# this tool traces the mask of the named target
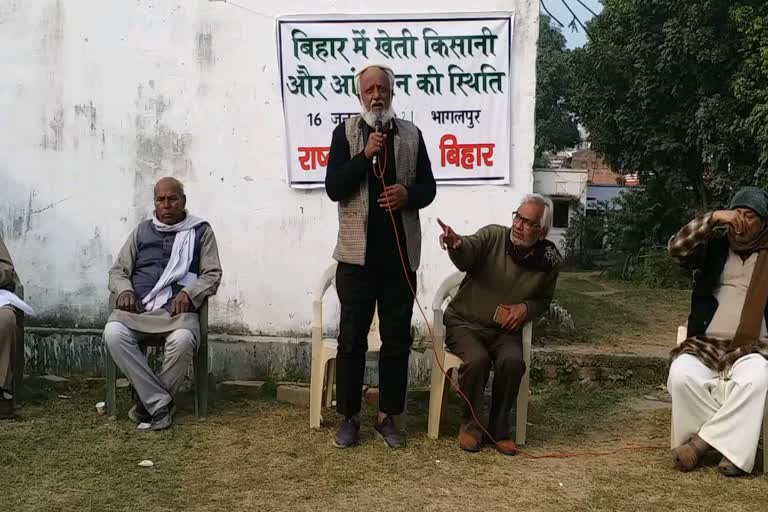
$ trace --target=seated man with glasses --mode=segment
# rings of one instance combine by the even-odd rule
[[[553,202],[544,196],[532,194],[525,197],[514,215],[512,227],[488,224],[472,236],[459,236],[448,226],[438,220],[443,230],[439,241],[457,268],[467,273],[458,292],[446,309],[444,320],[447,332],[446,346],[464,362],[459,370],[459,384],[475,411],[479,409],[492,365],[494,372],[490,417],[486,429],[496,442],[494,447],[503,454],[514,455],[517,449],[510,432],[509,413],[515,402],[525,369],[523,357],[521,331],[524,323],[547,311],[554,293],[561,257],[555,245],[545,238],[552,224]],[[459,446],[466,451],[478,452],[483,442],[482,431],[474,421],[471,412],[467,406],[458,438]]]

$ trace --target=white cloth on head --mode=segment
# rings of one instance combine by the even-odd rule
[[[367,61],[356,71],[355,76],[357,79],[368,69],[374,67],[379,68],[394,75],[394,70],[387,64],[379,62],[371,61]]]
[[[206,221],[202,219],[188,214],[182,221],[172,225],[165,224],[158,220],[155,214],[153,214],[152,224],[158,231],[166,233],[175,233],[171,256],[162,274],[153,288],[142,300],[146,311],[154,311],[164,306],[172,296],[172,285],[177,283],[186,286],[198,279],[196,274],[188,272],[193,259],[196,239],[195,228]]]
[[[27,303],[22,300],[17,296],[8,290],[4,290],[0,289],[0,307],[9,305],[14,307],[22,311],[27,315],[31,316],[34,315],[34,311]]]
[[[726,375],[721,375],[707,367],[693,355],[683,354],[674,359],[670,367],[667,386],[672,398],[672,433],[671,444],[673,448],[684,444],[696,432],[705,441],[745,472],[751,472],[754,466],[768,391],[768,360],[758,354],[750,354],[737,360]]]

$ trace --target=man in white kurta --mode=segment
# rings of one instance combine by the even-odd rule
[[[768,212],[768,200],[762,190],[748,187],[736,194],[729,210],[716,211],[695,218],[671,239],[668,246],[670,255],[696,269],[687,340],[674,351],[668,379],[668,388],[672,398],[672,434],[673,460],[678,468],[684,471],[694,469],[708,450],[715,449],[723,456],[718,468],[725,476],[736,476],[751,472],[753,468],[768,391],[768,362],[763,354],[768,337],[764,311],[758,340],[750,352],[739,356],[730,364],[724,364],[741,321],[744,304],[758,257],[758,251],[735,251],[732,239],[756,238],[763,232]]]

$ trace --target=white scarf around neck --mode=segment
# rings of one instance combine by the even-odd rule
[[[196,274],[188,272],[193,259],[196,240],[195,228],[201,224],[206,223],[203,219],[189,214],[181,221],[172,225],[167,225],[158,220],[155,213],[153,213],[152,224],[157,231],[165,233],[175,233],[174,241],[170,258],[162,274],[153,288],[142,300],[146,311],[150,312],[162,308],[172,296],[172,285],[177,283],[186,286],[192,284],[197,278]]]

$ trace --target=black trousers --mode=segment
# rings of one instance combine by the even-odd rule
[[[336,380],[337,412],[347,417],[358,414],[361,408],[363,378],[367,348],[367,338],[377,302],[382,344],[379,359],[379,410],[389,415],[398,415],[404,411],[410,349],[413,341],[410,330],[414,299],[401,268],[393,265],[391,269],[372,268],[339,262],[336,277],[336,287],[341,307],[338,343]],[[416,288],[416,274],[409,271],[411,282]]]

